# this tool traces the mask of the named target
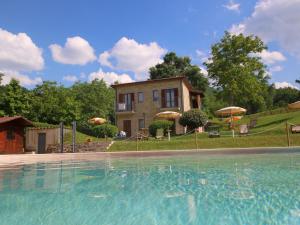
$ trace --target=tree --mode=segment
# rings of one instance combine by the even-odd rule
[[[204,126],[207,124],[208,120],[207,116],[205,113],[198,109],[192,109],[183,113],[179,120],[179,122],[182,126],[186,126],[190,129],[195,129],[199,127]]]
[[[220,91],[222,99],[231,105],[237,105],[248,108],[248,112],[254,113],[260,110],[264,110],[267,106],[266,102],[268,97],[268,81],[269,77],[266,72],[266,66],[262,63],[259,55],[266,47],[262,41],[258,37],[250,36],[244,36],[243,34],[235,35],[225,32],[224,36],[219,43],[214,44],[211,49],[212,57],[206,62],[204,64],[207,68],[209,78],[213,79],[213,85],[219,89]]]
[[[300,91],[296,89],[288,87],[286,88],[275,89],[275,91],[273,99],[273,105],[277,107],[285,107],[287,104],[295,102],[299,99],[300,95]]]
[[[12,79],[9,84],[3,87],[1,87],[2,91],[1,92],[2,94],[0,98],[0,107],[2,110],[1,114],[3,114],[9,116],[15,116],[19,115],[27,117],[29,115],[30,109],[30,102],[29,93],[25,88],[21,87],[18,81],[14,79]]]
[[[150,78],[151,80],[156,79],[167,78],[181,76],[186,76],[191,83],[193,87],[200,90],[205,91],[208,85],[208,81],[201,71],[201,70],[198,66],[194,65],[191,64],[191,61],[189,57],[178,57],[174,52],[170,52],[165,55],[162,63],[158,64],[155,66],[150,68]]]
[[[300,84],[300,79],[296,79],[296,81],[295,82],[299,84]]]

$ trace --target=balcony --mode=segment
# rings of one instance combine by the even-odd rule
[[[129,103],[131,104],[123,103],[117,103],[116,108],[116,114],[120,114],[118,115],[125,114],[123,115],[127,114],[131,114],[135,113],[135,106],[134,102]]]

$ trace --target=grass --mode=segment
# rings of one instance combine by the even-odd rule
[[[197,134],[198,146],[199,149],[214,148],[232,148],[255,147],[287,147],[287,141],[285,123],[287,121],[293,124],[300,124],[300,111],[288,112],[285,110],[279,110],[269,113],[263,113],[255,115],[257,118],[257,126],[250,130],[250,135],[241,137],[231,138],[231,132],[225,125],[221,131],[222,138],[208,138],[207,133]],[[168,150],[191,149],[196,149],[195,134],[173,137],[171,141],[165,140],[160,141],[152,139],[148,141],[140,141],[138,144],[138,150]],[[137,145],[135,141],[116,141],[109,150],[112,151],[120,151],[137,150]],[[291,146],[300,146],[300,134],[290,134],[291,142]],[[253,115],[246,116],[236,124],[248,124]]]
[[[88,139],[92,142],[102,142],[107,141],[103,138],[98,138],[87,135],[77,131],[76,134],[76,143],[78,144],[85,143],[89,140]],[[65,134],[64,139],[64,143],[67,144],[71,144],[72,142],[72,132],[68,132],[70,133]]]

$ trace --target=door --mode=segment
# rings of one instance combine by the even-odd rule
[[[131,137],[131,120],[124,120],[123,123],[123,130],[125,131],[126,135],[126,137]]]
[[[45,153],[46,151],[46,133],[38,133],[38,152],[36,153],[42,154],[40,153]]]

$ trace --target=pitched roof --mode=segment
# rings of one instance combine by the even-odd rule
[[[20,124],[20,125],[25,126],[33,126],[33,123],[25,118],[21,116],[15,116],[11,117],[0,117],[0,124],[2,124],[17,120]]]
[[[185,76],[176,76],[178,77],[173,77],[167,78],[157,79],[142,81],[128,83],[114,84],[110,86],[113,88],[128,86],[133,86],[138,85],[151,83],[162,82],[173,80],[182,80],[190,91],[196,92],[197,90],[200,94],[201,91],[202,95],[203,95],[202,91],[193,89],[192,85],[191,84]]]

